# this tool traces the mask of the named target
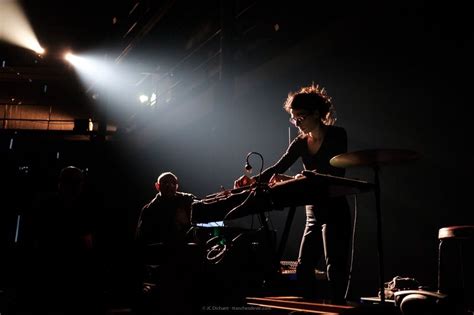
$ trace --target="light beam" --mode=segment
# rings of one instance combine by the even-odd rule
[[[20,5],[14,0],[0,0],[0,40],[34,51],[39,54],[44,54],[45,50],[39,43],[37,38],[33,30]]]

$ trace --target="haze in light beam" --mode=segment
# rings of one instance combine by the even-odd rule
[[[82,55],[76,55],[70,52],[67,52],[64,57],[67,61],[73,65],[75,69],[84,81],[88,84],[92,84],[105,85],[110,84],[110,82],[115,82],[119,81],[120,76],[114,71],[114,63],[110,61],[106,61],[103,57],[81,54]]]
[[[108,114],[115,117],[129,117],[131,110],[135,110],[132,104],[138,104],[138,95],[136,83],[139,75],[134,64],[130,63],[125,63],[117,64],[114,60],[96,52],[84,53],[79,54],[68,53],[64,56],[67,61],[73,65],[75,71],[83,85],[88,91],[92,89],[97,92],[97,96],[93,97],[95,103],[107,106]]]
[[[0,0],[0,39],[15,45],[29,49],[41,54],[44,53],[44,49],[40,45],[33,31],[31,26],[22,9],[16,0]]]

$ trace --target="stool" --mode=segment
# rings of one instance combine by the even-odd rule
[[[472,303],[474,299],[474,291],[472,287],[474,284],[474,267],[473,263],[474,243],[474,225],[466,225],[462,226],[452,226],[440,228],[438,235],[439,242],[438,257],[438,291],[452,296],[454,299],[458,299],[464,303]]]

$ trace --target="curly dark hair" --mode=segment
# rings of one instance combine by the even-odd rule
[[[291,109],[302,110],[306,110],[311,112],[318,111],[320,115],[322,122],[327,125],[332,125],[336,122],[335,112],[335,108],[331,102],[331,98],[327,94],[324,88],[321,88],[317,85],[312,84],[311,86],[304,87],[300,88],[297,92],[290,92],[283,106],[285,110],[289,113]]]

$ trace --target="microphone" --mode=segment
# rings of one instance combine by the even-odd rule
[[[264,162],[263,156],[259,153],[254,151],[247,153],[246,159],[245,170],[249,173],[251,172],[252,168],[252,167],[249,162],[249,160],[250,156],[254,155],[258,155],[260,157],[261,161],[261,166],[257,180],[258,183],[260,183],[260,176],[262,172],[263,168]]]
[[[249,152],[246,157],[246,162],[244,167],[247,172],[251,172],[252,168],[252,167],[249,162],[249,158],[254,154],[258,155],[261,158],[262,162],[262,169],[263,167],[263,157],[260,153],[256,152]]]
[[[252,170],[252,167],[248,161],[247,161],[245,165],[245,170],[249,172]]]
[[[260,173],[262,172],[263,168],[264,160],[263,162],[263,157],[260,153],[253,151],[254,152],[249,152],[246,157],[246,161],[245,168],[247,171],[251,171],[252,170],[252,166],[250,165],[249,160],[250,156],[254,155],[254,154],[259,156],[261,160],[261,166]]]

